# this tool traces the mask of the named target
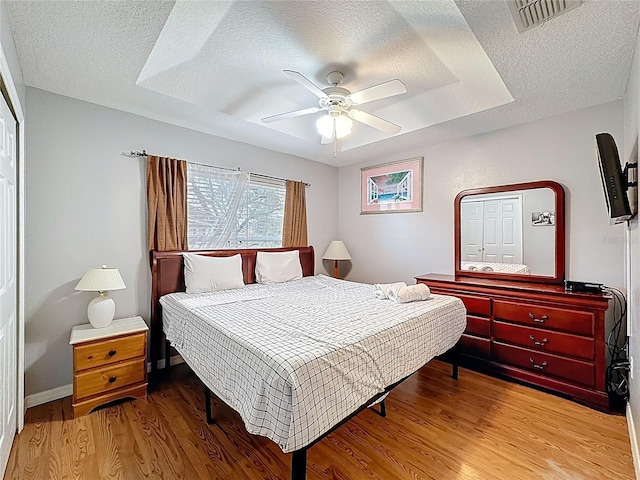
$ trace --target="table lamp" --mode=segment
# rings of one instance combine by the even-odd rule
[[[333,240],[330,244],[325,253],[322,259],[329,260],[334,260],[334,271],[333,275],[335,278],[339,278],[339,272],[338,261],[343,260],[350,260],[351,257],[345,246],[343,242],[338,240]]]
[[[94,328],[101,328],[108,327],[112,322],[115,312],[115,304],[113,300],[107,296],[109,290],[117,290],[126,288],[122,278],[116,268],[108,268],[104,265],[100,268],[90,268],[85,274],[75,288],[75,290],[82,291],[97,291],[99,295],[90,302],[87,309],[87,313],[89,321]]]

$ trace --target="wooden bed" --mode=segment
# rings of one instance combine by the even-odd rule
[[[184,276],[183,251],[158,252],[154,251],[151,253],[152,275],[152,294],[150,335],[152,371],[152,381],[159,373],[159,367],[166,369],[170,362],[169,346],[164,337],[162,309],[159,301],[162,296],[172,293],[185,291]],[[208,256],[221,257],[239,254],[242,256],[243,275],[245,284],[255,283],[255,272],[257,251],[280,252],[298,250],[303,276],[314,276],[315,255],[313,247],[300,247],[298,248],[249,249],[201,251],[194,251],[188,252]],[[392,385],[388,386],[385,391],[371,398],[355,411],[339,422],[322,436],[303,448],[292,452],[292,461],[291,480],[304,480],[306,476],[306,450],[359,413],[384,397],[396,386],[407,378],[407,376]],[[210,390],[205,386],[207,423],[213,423],[210,412]],[[457,380],[458,369],[457,362],[454,357],[452,377]],[[380,415],[385,416],[384,403],[381,403]]]
[[[164,339],[162,319],[162,309],[159,300],[162,296],[171,293],[185,291],[183,251],[151,251],[152,286],[150,337],[150,356],[152,368],[151,381],[157,375],[160,363],[164,369],[168,366],[170,361],[169,348]],[[310,247],[219,250],[195,250],[188,252],[202,255],[216,257],[224,257],[238,254],[242,255],[242,261],[244,284],[250,284],[255,283],[255,272],[257,251],[280,252],[298,250],[299,252],[303,276],[314,276],[315,264],[314,248]]]

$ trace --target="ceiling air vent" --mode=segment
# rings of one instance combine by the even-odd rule
[[[508,5],[518,30],[521,33],[530,29],[550,19],[566,12],[580,5],[583,0],[507,0]]]

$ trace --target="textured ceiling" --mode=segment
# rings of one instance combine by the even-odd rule
[[[412,2],[248,1],[28,1],[8,1],[9,18],[26,84],[31,86],[189,128],[334,165],[344,165],[394,151],[480,133],[618,99],[624,94],[640,19],[640,4],[636,1],[585,1],[581,6],[523,34],[518,34],[505,1],[416,1]],[[317,98],[282,73],[283,69],[297,70],[321,88],[327,87],[326,74],[335,69],[345,73],[344,86],[353,92],[397,77],[406,84],[408,93],[357,107],[402,126],[401,132],[392,138],[364,124],[357,124],[334,159],[332,145],[321,145],[313,123],[321,113],[264,124],[259,118],[317,105]]]

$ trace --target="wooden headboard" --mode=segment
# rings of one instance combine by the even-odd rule
[[[185,291],[184,276],[183,251],[151,251],[152,282],[150,336],[152,372],[156,372],[158,362],[164,350],[165,368],[169,360],[167,344],[163,350],[164,336],[162,325],[162,312],[159,300],[161,296],[171,293]],[[313,247],[249,249],[221,250],[194,250],[188,252],[202,255],[216,257],[224,257],[238,254],[242,255],[242,265],[245,284],[255,283],[255,268],[257,252],[278,252],[298,250],[299,252],[303,276],[309,276],[314,275],[315,260]]]

